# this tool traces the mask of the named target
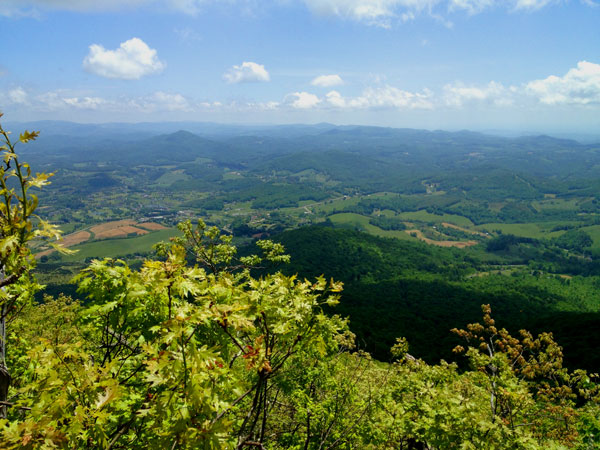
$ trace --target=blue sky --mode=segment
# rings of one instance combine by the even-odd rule
[[[434,129],[491,129],[524,131],[597,133],[600,128],[600,0],[81,0],[0,0],[0,108],[9,120],[61,119],[84,122],[188,120],[245,123],[314,123],[363,124]]]

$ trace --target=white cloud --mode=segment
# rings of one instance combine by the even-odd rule
[[[491,8],[501,8],[511,11],[535,11],[552,4],[560,3],[564,0],[302,0],[309,10],[315,14],[325,16],[334,16],[358,21],[373,25],[389,27],[394,20],[405,22],[414,20],[421,14],[426,14],[451,29],[452,24],[443,17],[447,12],[465,11],[469,14],[474,15]],[[579,0],[584,4],[591,6],[599,6],[594,0]]]
[[[553,75],[541,80],[535,80],[527,83],[526,88],[527,93],[533,95],[542,103],[550,105],[565,104],[577,104],[582,105],[596,103],[600,103],[600,65],[585,61],[580,61],[575,68],[570,69],[563,77],[558,77]]]
[[[256,82],[265,82],[270,81],[270,75],[263,65],[252,62],[244,62],[240,65],[235,65],[227,72],[222,77],[229,83]]]
[[[332,106],[338,108],[345,108],[346,106],[346,101],[338,91],[333,90],[333,91],[328,92],[326,95],[326,101]]]
[[[374,87],[368,87],[359,96],[353,97],[343,97],[338,91],[332,90],[326,94],[325,99],[327,105],[334,108],[347,109],[432,109],[435,105],[433,92],[427,89],[419,93],[410,92],[388,85]]]
[[[7,97],[9,102],[15,104],[28,104],[28,95],[25,90],[21,87],[17,87],[7,92],[6,98]]]
[[[84,109],[95,110],[109,102],[101,98],[97,97],[71,97],[69,98],[63,98],[62,100],[66,105],[71,106],[77,109]]]
[[[513,97],[516,87],[507,88],[500,83],[492,81],[483,87],[467,86],[461,83],[449,84],[444,87],[444,102],[447,106],[451,106],[460,108],[469,103],[479,102],[483,102],[497,106],[508,106],[514,103]]]
[[[172,94],[158,91],[151,97],[151,101],[155,103],[156,108],[165,110],[170,111],[183,111],[187,112],[192,111],[192,107],[187,99],[183,95],[179,94]]]
[[[340,76],[336,74],[330,75],[321,75],[315,78],[311,81],[311,85],[315,86],[324,87],[330,87],[339,85],[343,84],[343,80]]]
[[[292,107],[298,109],[308,109],[316,107],[322,101],[316,95],[305,92],[296,92],[287,95],[284,100],[284,104],[290,105]]]
[[[370,87],[364,90],[361,96],[352,99],[348,104],[352,107],[386,109],[390,108],[401,109],[432,109],[434,106],[433,101],[433,92],[425,88],[421,93],[415,93],[407,91],[388,85],[377,87]]]
[[[301,2],[312,12],[317,15],[339,17],[378,26],[389,27],[395,19],[404,22],[416,19],[419,15],[425,13],[447,26],[452,25],[441,16],[449,11],[463,10],[470,14],[475,14],[493,6],[514,11],[534,11],[554,3],[559,3],[565,0],[279,0],[268,2],[261,0],[0,0],[0,16],[16,17],[23,16],[39,17],[45,10],[61,10],[81,12],[116,11],[145,8],[161,12],[169,10],[193,16],[203,13],[214,5],[234,8],[238,13],[252,16],[255,12],[270,6],[293,5]],[[580,0],[580,2],[591,7],[599,5],[596,0]]]
[[[303,0],[307,7],[314,13],[319,15],[336,16],[365,22],[370,24],[382,26],[389,26],[391,19],[398,16],[399,9],[403,9],[407,16],[402,18],[405,20],[416,13],[424,11],[431,11],[433,7],[443,0]]]
[[[93,96],[85,96],[75,95],[71,92],[63,90],[56,90],[43,93],[35,96],[31,95],[29,97],[30,99],[28,108],[35,111],[52,112],[68,110],[87,110],[91,111],[100,110],[106,111],[119,109],[122,105],[117,105],[116,102]]]
[[[555,3],[555,0],[516,0],[514,6],[515,9],[534,10],[540,9],[546,6],[551,3]]]
[[[496,0],[450,0],[448,7],[450,11],[457,10],[466,10],[470,14],[476,14],[482,12],[483,10],[493,6],[496,4]]]
[[[138,38],[133,38],[120,44],[120,47],[115,50],[107,50],[102,45],[94,44],[90,46],[90,50],[83,62],[84,69],[89,72],[107,78],[129,80],[139,79],[144,76],[160,72],[165,68],[166,64],[158,59],[156,50],[150,48],[145,42]]]

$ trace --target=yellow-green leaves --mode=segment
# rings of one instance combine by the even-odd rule
[[[34,140],[39,136],[39,132],[33,131],[34,132],[24,131],[25,132],[21,133],[19,138],[20,142],[25,143],[30,142],[28,141]]]

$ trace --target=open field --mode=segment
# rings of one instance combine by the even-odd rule
[[[149,233],[149,232],[164,229],[166,228],[159,224],[152,222],[139,223],[135,220],[127,219],[108,222],[93,226],[89,229],[93,234],[93,239],[95,240],[108,239],[122,237],[126,237],[133,234],[141,235]]]
[[[380,197],[388,194],[383,192],[382,193],[378,193],[361,196],[356,196],[352,197],[348,196],[339,197],[334,199],[325,200],[321,202],[311,202],[313,207],[316,212],[325,212],[326,214],[330,214],[337,210],[341,210],[347,207],[356,205],[362,200],[367,198]]]
[[[398,230],[384,230],[376,226],[369,223],[369,217],[353,213],[339,213],[328,217],[336,226],[356,228],[376,236],[393,238],[406,240],[416,238],[428,244],[443,247],[449,247],[464,248],[477,245],[477,241],[471,240],[467,241],[435,240],[425,237],[421,230],[415,229],[406,230],[402,231]],[[446,225],[450,225],[449,228],[453,228],[473,234],[479,234],[478,232],[461,228],[452,224],[446,223]],[[413,217],[423,218],[424,214],[413,214]],[[411,222],[410,227],[415,226]]]
[[[164,226],[154,222],[142,222],[137,224],[137,228],[138,227],[151,231],[156,231],[168,228]]]
[[[81,243],[85,242],[90,239],[91,233],[87,231],[79,231],[65,236],[60,244],[64,247],[71,247]],[[35,255],[37,259],[38,258],[49,255],[55,251],[53,248],[49,248],[38,253]]]
[[[441,247],[449,247],[464,248],[479,244],[477,241],[449,241],[445,240],[443,241],[438,241],[430,239],[424,236],[420,230],[414,229],[409,230],[404,230],[405,233],[416,236],[420,240],[431,245],[435,245]]]
[[[90,231],[95,235],[104,233],[111,230],[121,227],[128,226],[132,226],[138,223],[136,220],[130,219],[123,219],[125,220],[112,221],[103,223],[90,227]]]
[[[80,231],[73,233],[66,236],[63,239],[62,245],[66,247],[70,247],[81,243],[89,240],[92,235],[89,231]]]
[[[505,223],[489,223],[476,227],[480,230],[492,233],[499,230],[504,234],[512,234],[516,236],[539,239],[545,236],[543,229],[536,223],[513,224]]]
[[[95,233],[95,238],[96,240],[113,238],[118,237],[123,237],[127,236],[131,234],[142,235],[150,232],[147,230],[128,225],[124,225],[126,226],[117,227],[103,231],[102,233]]]
[[[444,227],[453,229],[464,232],[469,234],[481,236],[486,238],[491,237],[487,234],[480,232],[467,229],[450,223],[444,222],[442,224],[443,228]]]
[[[168,241],[170,238],[181,234],[177,228],[167,228],[155,232],[129,238],[109,239],[101,241],[94,241],[88,242],[72,247],[77,253],[70,255],[61,255],[61,259],[66,262],[72,262],[84,260],[88,258],[96,258],[113,257],[117,258],[137,253],[141,254],[151,252],[154,244],[163,241]]]
[[[185,181],[191,178],[189,175],[185,174],[183,170],[173,170],[168,172],[167,172],[159,177],[155,182],[155,184],[162,187],[169,186],[178,181]]]
[[[449,214],[438,215],[429,213],[423,209],[419,211],[411,212],[406,212],[398,214],[398,217],[403,220],[440,223],[444,222],[453,224],[462,227],[472,227],[473,225],[472,221],[465,217],[457,215]]]
[[[61,245],[68,248],[72,247],[79,246],[85,243],[90,243],[101,240],[131,237],[134,235],[140,236],[155,233],[162,230],[167,230],[166,226],[153,222],[146,222],[138,224],[137,221],[130,219],[123,219],[125,220],[113,221],[95,225],[85,230],[81,230],[64,236]],[[36,253],[36,258],[40,258],[52,254],[55,250],[51,248],[47,248],[40,252]]]
[[[357,228],[370,234],[381,237],[404,239],[402,240],[412,239],[412,237],[401,231],[397,230],[384,230],[369,223],[369,218],[365,216],[353,213],[340,213],[329,216],[329,219],[337,226],[348,228]]]

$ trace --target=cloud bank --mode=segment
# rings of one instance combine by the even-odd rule
[[[412,91],[388,84],[379,83],[365,88],[357,95],[345,95],[338,90],[330,90],[322,95],[299,90],[283,95],[280,100],[248,101],[195,100],[181,93],[158,91],[143,96],[133,97],[104,98],[89,92],[81,93],[65,90],[36,93],[19,86],[0,92],[0,98],[4,99],[4,106],[17,110],[44,112],[63,111],[97,111],[127,113],[134,115],[166,112],[192,114],[198,112],[224,112],[307,111],[442,111],[446,114],[462,110],[490,111],[494,109],[532,111],[541,108],[570,107],[580,111],[597,111],[600,104],[600,64],[585,61],[581,61],[563,75],[551,75],[545,78],[531,81],[518,85],[506,86],[499,82],[493,81],[483,85],[471,85],[459,82],[445,85],[436,92],[426,88],[419,91]],[[266,70],[253,70],[262,65],[245,63],[246,70],[234,70],[233,81],[247,76],[256,77],[257,72],[261,81],[266,78]]]

